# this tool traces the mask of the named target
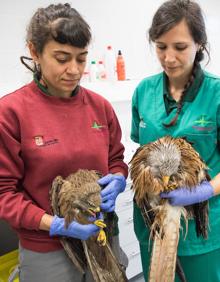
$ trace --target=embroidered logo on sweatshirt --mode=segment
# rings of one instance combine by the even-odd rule
[[[98,130],[99,130],[105,127],[106,126],[102,125],[99,124],[95,121],[94,120],[92,127],[90,127]]]
[[[146,128],[146,124],[143,119],[142,117],[139,124],[139,126],[142,128]]]
[[[35,143],[37,146],[46,146],[55,144],[59,142],[58,139],[54,138],[55,139],[45,140],[44,141],[44,137],[40,135],[34,137]]]
[[[195,125],[191,127],[199,131],[209,131],[213,129],[213,126],[210,124],[213,124],[213,120],[212,122],[206,115],[203,115],[201,116],[196,120],[194,122]]]
[[[35,141],[35,144],[38,146],[43,146],[44,145],[44,141],[43,136],[36,136],[34,137]]]

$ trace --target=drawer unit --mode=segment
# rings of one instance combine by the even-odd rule
[[[118,213],[124,210],[125,209],[132,208],[133,204],[133,191],[129,189],[127,189],[117,197],[116,204],[116,212]]]
[[[129,260],[129,264],[126,272],[128,279],[130,279],[135,276],[141,273],[142,269],[140,253],[139,244],[137,240],[136,236],[134,232],[133,219],[133,200],[134,194],[131,188],[132,182],[129,176],[127,180],[127,185],[125,191],[118,196],[116,203],[116,211],[118,215],[119,219],[119,229],[120,231],[119,236],[120,240],[120,244],[122,248],[127,255]]]
[[[130,244],[126,245],[126,247],[122,249],[126,252],[129,260],[128,268],[127,266],[126,273],[128,279],[130,279],[135,276],[142,272],[141,258],[140,255],[139,243],[136,241]]]
[[[121,213],[120,211],[119,219],[120,241],[122,247],[137,240],[134,232],[133,223],[133,209],[131,208],[124,210]]]

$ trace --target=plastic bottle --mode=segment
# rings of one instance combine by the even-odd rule
[[[113,50],[111,46],[107,46],[107,49],[105,55],[105,62],[106,76],[108,81],[115,81],[117,80],[116,71],[116,58]]]
[[[125,64],[124,59],[122,55],[121,50],[119,50],[118,53],[116,65],[117,71],[117,79],[121,81],[121,80],[125,80],[126,78],[125,68]]]
[[[96,82],[98,79],[98,71],[96,63],[96,61],[91,61],[90,68],[89,67],[89,72],[90,82]]]
[[[98,80],[103,81],[105,81],[107,79],[106,72],[103,62],[104,61],[99,61],[98,64],[97,69],[98,67]]]

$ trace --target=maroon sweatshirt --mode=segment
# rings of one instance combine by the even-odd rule
[[[44,212],[51,214],[49,199],[49,189],[54,178],[58,175],[65,177],[79,169],[95,169],[103,174],[121,172],[127,177],[127,166],[123,161],[124,148],[121,142],[121,130],[116,116],[109,102],[102,97],[80,86],[78,94],[70,98],[60,98],[47,95],[37,86],[35,81],[0,99],[0,218],[5,219],[18,233],[21,245],[25,248],[35,251],[44,252],[55,250],[61,248],[58,238],[51,238],[48,232],[39,230],[39,224]]]

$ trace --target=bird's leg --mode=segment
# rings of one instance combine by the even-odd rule
[[[101,228],[101,231],[100,229],[99,234],[97,238],[98,243],[102,246],[105,246],[106,244],[106,239],[107,241],[105,231],[102,229],[106,227],[106,225],[103,220],[104,219],[97,219],[99,220],[95,220],[94,223],[97,226]]]

